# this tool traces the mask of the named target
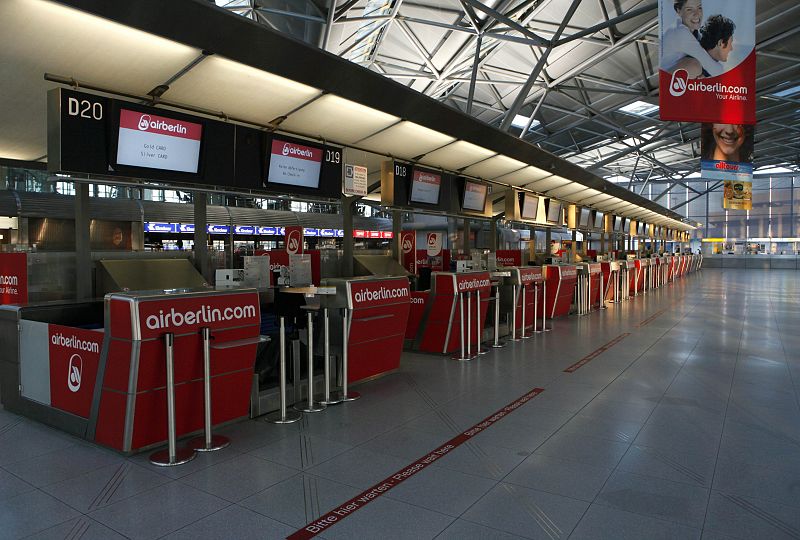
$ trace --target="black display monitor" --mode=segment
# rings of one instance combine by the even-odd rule
[[[613,216],[613,230],[616,232],[621,232],[623,227],[623,218],[619,216]]]
[[[591,218],[591,210],[588,208],[581,208],[580,212],[580,216],[578,224],[579,228],[588,229],[592,227]]]
[[[412,171],[411,186],[409,201],[411,203],[417,203],[431,205],[438,205],[441,192],[442,180],[442,176],[440,173],[414,167]]]
[[[549,199],[548,203],[547,212],[547,222],[557,224],[562,224],[562,204],[554,199]]]
[[[488,193],[488,185],[470,180],[465,180],[464,185],[464,190],[462,200],[462,210],[483,213],[485,210],[486,201]]]
[[[530,193],[522,193],[521,208],[521,218],[525,220],[529,220],[533,221],[536,220],[538,213],[539,197]]]
[[[318,189],[319,187],[324,151],[323,147],[309,143],[280,138],[276,136],[271,141],[268,152],[267,184],[279,184],[309,189]]]
[[[594,228],[599,231],[604,232],[604,215],[602,212],[596,211],[595,213],[594,224]]]
[[[198,174],[203,130],[202,124],[149,112],[142,112],[120,107],[116,162],[120,165],[194,174]]]

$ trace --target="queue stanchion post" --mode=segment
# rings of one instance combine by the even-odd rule
[[[471,345],[471,333],[472,329],[471,318],[471,295],[470,291],[465,293],[467,300],[467,314],[466,327],[467,331],[466,340],[466,344],[467,358],[472,360]]]
[[[601,272],[599,278],[599,288],[600,286],[599,295],[599,310],[603,310],[607,309],[606,302],[606,297],[605,299],[606,291],[604,285],[604,274],[601,268]],[[609,272],[609,285],[611,280],[611,272]]]
[[[280,362],[279,369],[280,410],[267,415],[265,421],[277,424],[287,424],[296,422],[302,418],[302,413],[295,410],[287,410],[286,356],[286,346],[285,323],[284,317],[280,317],[279,326],[279,343],[280,347],[279,360]]]
[[[196,453],[193,449],[186,447],[178,448],[176,438],[175,386],[174,381],[174,333],[165,333],[164,339],[166,354],[166,387],[167,409],[167,425],[168,447],[152,454],[149,459],[151,464],[164,467],[180,465],[188,462],[196,457]]]
[[[343,401],[340,393],[331,390],[331,373],[330,364],[331,360],[330,349],[330,332],[328,307],[323,309],[323,333],[324,345],[323,349],[324,359],[324,390],[322,398],[320,402],[326,405],[333,405],[341,403]]]
[[[348,373],[349,360],[348,356],[349,340],[349,330],[352,315],[348,308],[343,310],[343,331],[342,374],[342,393],[341,397],[343,402],[355,401],[362,396],[359,392],[349,390]]]
[[[518,301],[519,301],[517,289],[517,285],[515,284],[512,289],[512,300],[513,304],[511,316],[511,341],[516,342],[521,340],[516,337],[516,323],[517,319],[516,314]]]
[[[327,405],[314,400],[314,382],[313,327],[313,314],[311,310],[307,311],[307,332],[308,336],[307,345],[307,368],[308,372],[307,387],[307,399],[304,406],[301,401],[294,405],[295,410],[305,413],[315,413],[320,412],[326,409]]]
[[[460,346],[458,355],[452,357],[452,359],[459,361],[466,361],[470,360],[466,352],[465,335],[465,322],[463,293],[459,292],[457,297],[459,316],[459,344]]]
[[[500,348],[505,347],[505,343],[501,343],[499,339],[500,310],[500,285],[498,282],[495,286],[494,307],[494,340],[492,346],[494,348]]]
[[[481,297],[479,288],[476,292],[476,330],[477,334],[476,343],[476,354],[480,355],[484,355],[488,353],[488,349],[483,349],[482,344],[483,328],[481,314]]]
[[[524,281],[521,286],[522,290],[522,314],[521,312],[522,319],[521,328],[521,332],[520,339],[527,339],[531,337],[530,335],[526,335],[525,331],[526,327],[527,317],[527,288]]]
[[[591,269],[589,269],[587,280],[587,301],[586,299],[587,307],[587,314],[592,312],[592,306],[591,283]]]
[[[542,332],[548,332],[552,330],[552,327],[548,327],[546,324],[547,299],[547,284],[546,279],[543,283],[543,302],[542,325]],[[554,302],[554,308],[555,306],[555,300]]]
[[[204,326],[201,331],[203,346],[204,388],[204,436],[193,439],[188,443],[189,447],[200,452],[209,452],[222,449],[230,445],[230,439],[224,436],[212,434],[212,407],[211,384],[210,355],[210,345],[211,339],[210,328]]]
[[[534,282],[534,307],[533,324],[533,328],[532,333],[542,333],[542,330],[538,330],[538,309],[539,287],[540,287],[538,283]],[[544,312],[544,306],[543,309]]]

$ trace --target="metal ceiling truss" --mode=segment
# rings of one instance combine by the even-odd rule
[[[692,176],[699,168],[699,126],[660,121],[656,115],[639,115],[620,112],[619,107],[638,100],[654,103],[658,92],[657,0],[641,0],[622,10],[619,2],[608,0],[458,0],[443,6],[436,0],[385,0],[390,9],[376,14],[365,13],[377,0],[330,0],[327,8],[308,1],[315,7],[300,14],[266,5],[266,0],[235,0],[224,6],[232,12],[275,27],[274,17],[290,17],[325,27],[320,46],[345,58],[366,43],[370,49],[359,63],[505,130],[517,132],[519,136],[602,176],[618,176],[641,195],[649,184],[671,184],[655,200],[663,198],[677,185],[700,197],[705,192],[691,188]],[[771,95],[791,81],[800,85],[800,56],[786,51],[797,50],[800,25],[778,27],[800,9],[800,3],[786,0],[760,16],[757,24],[759,63],[757,86],[759,124],[756,134],[756,165],[797,165],[800,155],[797,122],[800,118],[800,99]],[[594,48],[592,54],[577,55],[573,63],[565,64],[564,56],[578,46]],[[588,12],[597,18],[586,25]],[[526,120],[520,125],[518,115]]]

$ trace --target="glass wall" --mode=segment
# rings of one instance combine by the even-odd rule
[[[723,205],[723,189],[721,185],[707,193],[705,192],[717,182],[691,182],[690,186],[703,195],[698,194],[683,186],[675,186],[657,202],[702,225],[693,234],[693,248],[701,248],[705,254],[751,254],[800,255],[800,176],[781,175],[776,176],[757,176],[753,182],[753,206],[751,211],[724,210]],[[650,185],[642,195],[654,200],[668,187],[662,184]]]

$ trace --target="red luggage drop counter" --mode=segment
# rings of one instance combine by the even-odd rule
[[[415,349],[420,351],[445,354],[457,351],[460,347],[461,329],[461,304],[463,303],[465,325],[468,338],[472,346],[477,346],[478,338],[476,327],[484,328],[491,292],[490,273],[483,271],[457,273],[443,272],[433,272],[431,279],[431,290],[415,342]],[[469,294],[471,299],[469,303],[471,324],[466,323],[468,302],[465,297],[461,303],[458,296],[463,294]],[[477,305],[476,294],[479,290],[481,297],[480,306]],[[476,324],[476,317],[481,321]]]
[[[544,265],[544,276],[546,288],[546,312],[548,317],[553,318],[568,315],[573,302],[575,285],[577,281],[577,268],[573,265]]]
[[[358,382],[399,368],[411,302],[411,296],[408,277],[367,277],[343,280],[337,279],[328,279],[325,283],[337,286],[337,290],[341,290],[341,285],[345,284],[347,306],[350,311],[350,321],[348,327],[348,383]]]
[[[646,278],[650,260],[646,259],[637,259],[633,262],[635,263],[636,281],[636,289],[640,292],[644,291],[647,277]]]
[[[590,307],[600,303],[600,281],[602,277],[602,268],[601,263],[588,263],[589,271],[589,299]]]
[[[616,279],[612,273],[617,273],[620,269],[620,263],[617,261],[604,261],[600,263],[603,283],[603,289],[605,297],[605,300],[612,301],[614,300],[614,288],[616,284]]]
[[[633,297],[636,291],[637,281],[637,274],[636,261],[632,260],[627,260],[625,261],[621,261],[621,266],[623,269],[627,268],[629,279],[629,296]]]
[[[147,447],[163,444],[167,438],[166,367],[164,334],[174,333],[174,369],[176,416],[176,436],[180,437],[203,428],[204,404],[202,327],[211,329],[211,364],[212,425],[248,415],[253,372],[261,323],[258,294],[254,291],[207,291],[191,293],[116,293],[105,296],[106,316],[107,350],[99,369],[99,398],[94,441],[124,452],[135,452]]]
[[[521,284],[521,288],[518,294],[517,302],[516,327],[519,332],[522,328],[522,314],[523,296],[525,303],[525,326],[526,330],[533,327],[536,322],[534,319],[534,313],[540,318],[544,303],[543,292],[541,286],[543,282],[543,272],[541,267],[519,267],[511,269],[512,275],[512,279]],[[538,306],[534,303],[537,301],[535,287],[537,285],[539,286],[538,301]]]
[[[671,255],[666,257],[668,271],[667,269],[667,281],[670,282],[674,281],[674,277],[676,261],[676,257]]]

